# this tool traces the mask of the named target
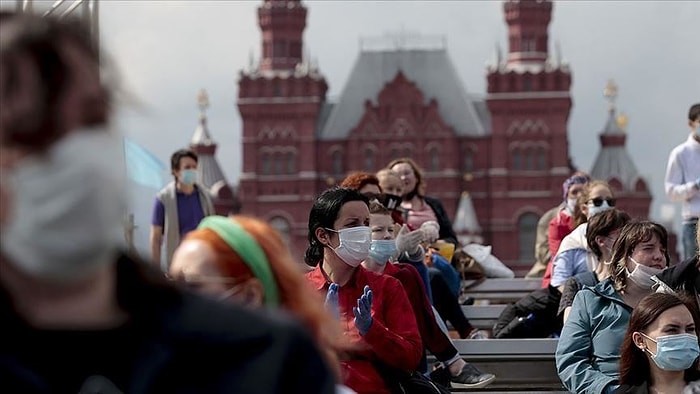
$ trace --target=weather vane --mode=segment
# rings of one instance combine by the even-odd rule
[[[197,98],[197,102],[201,112],[203,113],[209,106],[209,102],[208,95],[205,89],[201,89],[198,94]]]
[[[612,112],[615,108],[615,101],[618,94],[618,88],[614,80],[610,79],[607,83],[603,91],[603,95],[607,98],[610,103],[610,109]]]

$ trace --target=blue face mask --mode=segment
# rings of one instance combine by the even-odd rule
[[[657,344],[657,351],[655,355],[645,348],[645,351],[648,351],[656,365],[663,370],[672,371],[682,371],[691,367],[693,363],[700,354],[700,349],[697,336],[690,334],[682,334],[659,336],[655,340],[640,332],[640,334]]]
[[[181,183],[189,186],[194,185],[197,179],[197,171],[195,170],[190,169],[186,170],[181,170],[180,181]]]
[[[372,240],[370,246],[369,257],[376,263],[380,265],[385,265],[393,256],[397,252],[395,240],[391,240]]]

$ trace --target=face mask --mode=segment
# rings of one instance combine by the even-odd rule
[[[383,266],[390,260],[397,251],[396,244],[395,240],[372,240],[369,253],[369,257],[376,263]]]
[[[123,244],[123,222],[126,211],[126,186],[122,147],[120,140],[104,130],[74,131],[57,142],[44,154],[24,158],[8,175],[4,185],[11,194],[11,216],[0,230],[0,253],[11,261],[18,269],[31,276],[54,282],[69,282],[85,278],[102,266],[113,263],[117,251]]]
[[[386,194],[382,193],[379,197],[379,200],[382,205],[388,209],[392,210],[396,210],[400,205],[403,199],[399,196],[390,194]]]
[[[612,208],[613,207],[609,206],[607,201],[603,201],[601,205],[596,207],[592,202],[589,202],[587,206],[588,208],[588,213],[587,217],[589,220],[594,216],[599,213],[603,212]]]
[[[567,211],[571,214],[573,214],[576,206],[577,200],[576,198],[566,199],[566,207]]]
[[[682,371],[690,368],[695,360],[700,354],[700,350],[697,336],[690,334],[682,334],[659,336],[655,340],[640,332],[641,335],[653,341],[657,344],[657,351],[654,356],[647,348],[643,349],[648,352],[657,366],[663,370],[672,371]]]
[[[358,227],[346,228],[339,230],[326,229],[335,232],[339,233],[339,246],[333,250],[337,254],[339,258],[352,267],[356,267],[368,257],[371,243],[371,229],[367,226],[360,226]]]
[[[182,170],[181,173],[180,178],[180,182],[185,185],[190,186],[194,185],[197,179],[197,170],[188,169],[186,170]]]
[[[633,282],[639,287],[643,289],[651,289],[651,287],[654,283],[651,277],[661,272],[663,270],[651,267],[650,267],[637,263],[633,258],[629,257],[630,261],[637,265],[631,273],[626,267],[627,279]]]

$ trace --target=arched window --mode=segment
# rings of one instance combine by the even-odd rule
[[[547,167],[547,160],[545,148],[541,147],[537,149],[537,169],[540,170],[545,170]]]
[[[274,174],[278,175],[283,173],[283,159],[282,154],[278,152],[274,154]]]
[[[522,156],[519,148],[517,148],[512,151],[512,161],[513,169],[516,170],[522,170]]]
[[[287,246],[289,246],[290,240],[291,227],[288,221],[284,217],[276,216],[269,220],[269,224],[279,232],[283,240]]]
[[[472,172],[474,169],[474,154],[471,150],[467,150],[464,155],[464,159],[463,161],[464,167],[464,171],[467,172]]]
[[[519,260],[524,261],[530,261],[534,260],[535,245],[537,225],[539,219],[538,215],[531,213],[524,213],[518,220],[518,230]]]
[[[530,148],[525,151],[526,158],[525,169],[528,170],[534,170],[535,168],[535,154],[534,150]]]
[[[365,171],[370,172],[374,172],[375,163],[375,159],[373,150],[368,148],[364,150],[364,167]]]
[[[296,171],[296,165],[295,156],[293,152],[288,152],[286,156],[287,168],[287,174],[294,174]]]
[[[392,147],[390,151],[390,156],[391,160],[398,159],[399,157],[400,152],[398,148],[396,147]]]
[[[432,172],[436,172],[440,170],[440,158],[439,151],[437,147],[432,147],[429,152],[430,160],[430,171]]]
[[[333,152],[332,157],[332,170],[334,175],[339,175],[343,173],[342,152],[338,150],[337,150]]]
[[[262,154],[261,163],[261,173],[264,175],[269,175],[271,170],[271,165],[270,154],[268,153],[264,153]]]

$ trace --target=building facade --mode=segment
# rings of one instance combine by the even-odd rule
[[[443,44],[417,48],[405,47],[361,49],[347,83],[335,103],[326,99],[327,84],[320,70],[301,56],[307,9],[299,0],[264,0],[258,11],[258,20],[262,33],[262,57],[257,66],[240,71],[238,107],[243,123],[243,165],[239,189],[241,212],[265,218],[284,234],[294,255],[301,260],[307,244],[308,213],[315,198],[323,189],[338,183],[353,170],[376,172],[394,158],[409,156],[423,167],[428,184],[427,194],[440,199],[454,220],[462,193],[468,192],[479,234],[470,234],[493,246],[494,254],[519,273],[528,270],[534,259],[535,228],[540,215],[562,201],[561,183],[574,170],[569,158],[567,123],[572,103],[570,95],[571,71],[556,54],[550,55],[548,31],[553,5],[551,1],[533,0],[507,1],[502,5],[508,29],[508,52],[504,58],[497,48],[494,62],[487,69],[488,92],[476,95],[466,90]]]

